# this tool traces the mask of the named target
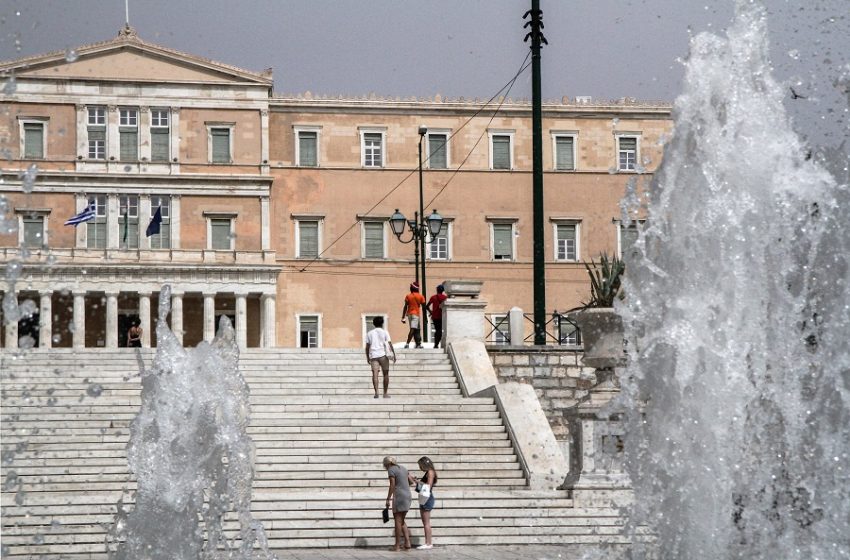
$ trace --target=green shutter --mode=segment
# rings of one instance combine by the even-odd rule
[[[211,247],[215,250],[231,250],[231,219],[211,219]]]
[[[622,151],[636,151],[637,142],[636,138],[632,137],[619,137],[619,149]]]
[[[318,222],[314,221],[301,221],[299,224],[299,257],[318,257]]]
[[[317,133],[315,132],[303,131],[298,133],[299,149],[299,158],[298,165],[303,166],[317,166]]]
[[[429,135],[429,152],[430,156],[428,162],[428,166],[433,169],[443,169],[447,168],[447,139],[446,135],[440,134]]]
[[[120,144],[120,161],[138,161],[138,131],[134,127],[133,129],[119,130]]]
[[[130,249],[137,249],[139,246],[139,226],[137,218],[129,218],[127,224],[127,239],[125,243],[125,246]],[[123,237],[123,231],[122,234]]]
[[[364,258],[384,258],[384,247],[383,222],[366,222],[364,225],[365,251]]]
[[[634,254],[635,250],[634,248],[639,236],[639,232],[636,226],[632,225],[628,227],[620,226],[620,237],[621,253],[620,257],[623,258],[627,255]]]
[[[508,260],[512,259],[512,241],[511,237],[512,233],[512,224],[493,224],[494,252],[494,258],[497,260]]]
[[[574,157],[574,153],[573,138],[561,136],[562,137],[556,137],[556,170],[575,170]]]
[[[510,152],[510,136],[504,135],[494,135],[492,138],[492,145],[493,169],[511,169]]]
[[[23,237],[24,246],[30,248],[38,248],[42,247],[44,243],[43,236],[43,217],[23,217],[24,234]]]
[[[230,144],[230,129],[224,128],[211,128],[212,142],[212,161],[216,163],[231,163]]]
[[[169,128],[151,128],[151,161],[160,162],[168,162],[170,153],[169,136]]]
[[[106,137],[106,133],[105,129],[101,128],[93,128],[95,129],[90,128],[88,131],[88,137],[89,141],[105,141]]]
[[[41,123],[24,123],[24,158],[29,159],[40,158],[44,158],[44,125]]]
[[[87,248],[106,248],[106,225],[105,218],[97,218],[96,220],[87,222]]]

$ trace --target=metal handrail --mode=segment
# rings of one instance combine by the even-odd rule
[[[581,332],[577,323],[568,317],[566,313],[562,313],[555,310],[545,324],[546,328],[546,342],[558,345],[568,345],[567,338],[562,335],[565,326],[572,326],[573,328],[570,334],[575,333],[575,341],[568,343],[580,346],[582,343]],[[501,319],[495,322],[486,314],[485,319],[491,328],[484,338],[489,341],[497,330],[505,338],[505,342],[509,345],[511,344],[511,335],[510,328],[503,330],[502,327],[507,323],[509,328],[509,313],[505,313]],[[524,319],[534,325],[534,317],[533,313],[523,313]],[[523,339],[522,344],[528,343],[533,340],[533,333]],[[548,327],[553,324],[552,330]]]

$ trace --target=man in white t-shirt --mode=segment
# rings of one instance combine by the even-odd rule
[[[374,398],[379,398],[378,381],[379,370],[383,370],[383,394],[384,398],[389,398],[388,394],[389,376],[389,358],[387,354],[388,348],[392,353],[392,362],[396,363],[396,355],[389,334],[383,327],[384,321],[383,317],[379,316],[373,319],[373,324],[374,328],[367,333],[366,338],[365,350],[367,359],[367,363],[371,365],[374,393]]]

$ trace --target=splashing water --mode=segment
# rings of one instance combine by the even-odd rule
[[[773,80],[767,56],[765,11],[757,2],[741,2],[726,38],[703,33],[693,39],[683,92],[675,104],[676,131],[649,191],[648,225],[638,244],[639,254],[628,258],[627,299],[618,308],[625,318],[632,358],[623,378],[623,399],[628,409],[627,465],[636,489],[636,520],[650,524],[657,533],[661,558],[825,559],[850,557],[850,272],[849,197],[847,185],[841,185],[806,155],[807,150],[793,131],[781,101],[787,90]]]
[[[166,285],[161,291],[157,328],[157,350],[152,369],[143,373],[140,411],[132,424],[128,453],[129,464],[138,481],[134,509],[130,510],[121,499],[110,536],[113,558],[118,560],[164,558],[172,560],[274,558],[268,551],[263,528],[250,514],[253,471],[253,445],[246,431],[249,420],[249,389],[238,369],[239,353],[233,329],[226,317],[222,317],[217,335],[211,344],[203,342],[195,349],[184,349],[165,321],[170,309],[170,287]],[[235,513],[239,523],[239,545],[224,535],[224,516],[231,512]]]

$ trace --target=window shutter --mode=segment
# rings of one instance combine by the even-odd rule
[[[139,246],[139,228],[138,219],[130,218],[127,225],[127,236],[126,247],[130,249],[137,249]],[[123,239],[123,230],[122,232],[122,241]],[[122,222],[122,228],[123,226],[123,220]]]
[[[35,158],[44,158],[43,144],[44,138],[44,125],[40,123],[24,123],[24,157],[28,159]]]
[[[620,230],[621,258],[623,258],[627,255],[633,254],[634,250],[634,246],[638,239],[639,233],[636,226],[622,227],[621,225]]]
[[[136,129],[131,130],[120,130],[120,161],[138,161],[138,133]]]
[[[364,225],[365,251],[364,258],[384,258],[383,222],[366,222]]]
[[[440,134],[437,135],[433,134],[429,136],[429,151],[430,157],[428,161],[429,167],[435,169],[443,169],[447,168],[447,152],[446,147],[447,143],[447,139],[446,135]]]
[[[151,128],[151,161],[156,161],[161,162],[169,160],[169,128]]]
[[[307,131],[305,132],[299,132],[299,160],[298,165],[303,166],[317,166],[317,133]]]
[[[510,169],[510,137],[503,135],[494,135],[492,139],[493,165],[493,169]]]
[[[556,137],[556,170],[574,170],[575,166],[574,162],[573,141],[573,137]]]
[[[212,161],[216,163],[230,163],[231,159],[230,150],[230,130],[225,128],[211,128],[212,142]]]
[[[106,135],[105,129],[101,128],[97,128],[93,129],[88,129],[88,137],[89,141],[105,141]]]
[[[318,257],[318,222],[312,221],[303,221],[299,223],[299,257]]]
[[[636,149],[637,142],[636,138],[632,137],[619,137],[619,147],[620,151],[635,151]]]
[[[211,247],[215,250],[231,250],[231,219],[211,219]]]
[[[23,218],[23,227],[24,225],[23,238],[24,246],[30,248],[40,248],[43,244],[43,218],[39,217]]]
[[[512,241],[511,237],[512,231],[512,224],[493,224],[494,252],[494,258],[498,260],[508,260],[512,258]]]

